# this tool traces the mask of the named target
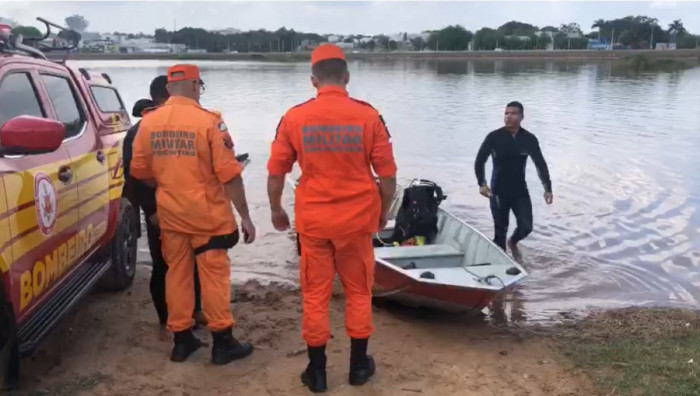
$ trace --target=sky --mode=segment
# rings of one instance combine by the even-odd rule
[[[0,0],[0,17],[12,18],[22,24],[41,26],[36,20],[37,15],[63,25],[64,17],[79,13],[89,21],[88,31],[137,33],[142,32],[152,34],[156,28],[163,27],[169,30],[188,26],[209,29],[237,28],[242,30],[259,29],[275,30],[283,26],[289,29],[324,34],[393,34],[402,32],[417,33],[457,23],[473,31],[486,27],[497,27],[511,19],[533,24],[540,27],[572,22],[579,23],[585,32],[591,31],[591,25],[597,18],[612,19],[629,15],[643,15],[658,18],[664,28],[675,19],[681,19],[689,32],[700,34],[700,1],[651,1],[647,2],[619,1],[519,1],[515,2],[485,1],[317,1],[313,2],[271,1],[249,1],[245,2],[223,1],[214,2],[202,1],[46,1],[26,0],[14,1]]]

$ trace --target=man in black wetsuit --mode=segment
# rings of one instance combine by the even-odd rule
[[[546,162],[540,149],[538,140],[534,135],[520,126],[524,116],[524,108],[520,102],[512,102],[507,104],[504,118],[505,126],[488,134],[478,152],[475,162],[475,172],[481,195],[489,197],[495,232],[494,242],[505,251],[510,212],[512,209],[518,225],[507,243],[516,261],[520,262],[523,258],[516,244],[529,235],[533,228],[532,206],[525,178],[525,170],[528,156],[531,156],[545,190],[544,197],[547,204],[553,203],[552,186]],[[493,167],[490,190],[485,178],[485,164],[490,154],[492,157]]]
[[[140,121],[129,129],[124,141],[123,149],[125,184],[124,189],[125,195],[135,207],[136,212],[139,213],[139,206],[143,211],[145,216],[148,242],[152,263],[150,286],[151,297],[161,324],[164,329],[168,318],[166,299],[165,282],[167,266],[162,253],[160,237],[160,231],[156,211],[156,190],[148,186],[140,181],[129,176],[130,161],[132,156],[132,145],[138,130]],[[162,105],[170,96],[167,89],[167,76],[163,75],[157,77],[151,82],[150,89],[151,100],[141,98],[134,106],[133,113],[134,117],[141,117],[144,110]],[[201,305],[201,297],[199,275],[195,264],[195,307],[193,316],[198,324],[206,324]]]

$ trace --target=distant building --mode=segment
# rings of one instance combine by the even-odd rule
[[[608,40],[606,39],[596,40],[598,39],[590,39],[588,43],[588,49],[593,50],[605,50],[610,48],[610,44]]]
[[[96,32],[82,32],[81,35],[81,41],[83,42],[98,41],[103,40],[103,38],[101,34]]]
[[[509,39],[516,39],[520,41],[529,41],[532,39],[528,36],[523,36],[509,35],[505,35],[504,38]]]
[[[298,47],[298,51],[311,51],[317,47],[319,44],[315,41],[307,39],[303,39],[305,40],[302,40]]]
[[[335,44],[336,45],[345,51],[350,50],[351,50],[354,48],[354,44],[353,43],[335,42],[331,44]],[[322,43],[320,44],[327,44],[331,43],[329,40],[328,42]]]
[[[342,40],[342,37],[337,35],[329,35],[327,39],[329,43],[336,43]]]
[[[64,39],[57,36],[53,36],[43,40],[41,42],[42,45],[54,48],[62,48],[71,45],[69,41]]]
[[[676,50],[676,43],[658,43],[658,41],[655,45],[655,50]]]
[[[108,47],[114,43],[108,38],[103,37],[100,33],[92,32],[82,32],[81,35],[81,40],[79,46],[81,49],[87,52],[107,52]]]
[[[122,41],[127,39],[128,35],[126,34],[104,34],[103,36],[102,34],[102,39],[109,40],[113,42],[114,43],[121,43]]]
[[[404,34],[402,33],[397,33],[392,35],[391,36],[390,34],[389,39],[398,42],[396,43],[404,41],[403,40]]]
[[[335,44],[339,47],[343,49],[353,49],[354,47],[354,43],[336,42]]]
[[[116,46],[121,53],[179,53],[190,52],[185,44],[157,43],[154,40],[146,41],[148,39],[135,39],[133,40],[126,40]]]
[[[226,28],[224,29],[213,30],[210,32],[224,35],[231,35],[243,32],[239,29],[233,28]]]

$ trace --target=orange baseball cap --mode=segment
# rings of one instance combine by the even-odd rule
[[[342,49],[336,45],[332,44],[323,44],[314,49],[311,55],[311,62],[312,66],[321,61],[332,59],[338,59],[345,60],[345,55]]]
[[[174,82],[190,80],[197,80],[201,81],[200,76],[199,69],[196,65],[186,64],[179,64],[168,68],[167,73],[168,82]]]

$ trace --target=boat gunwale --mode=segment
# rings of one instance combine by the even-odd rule
[[[444,208],[438,206],[438,211],[460,223],[462,226],[466,226],[469,230],[475,233],[492,246],[498,254],[503,256],[511,265],[519,269],[521,273],[515,276],[513,281],[508,286],[497,276],[502,285],[498,286],[487,284],[482,287],[470,287],[448,284],[430,279],[421,278],[419,279],[414,277],[406,270],[390,262],[375,256],[375,263],[378,263],[389,269],[399,273],[415,282],[421,284],[441,286],[469,290],[486,290],[500,292],[517,283],[529,275],[525,268],[514,260],[489,238],[477,229]],[[390,207],[389,211],[392,215],[401,192],[422,179],[413,179],[407,185],[397,188],[394,198]],[[296,190],[296,183],[289,174],[284,178],[294,191]],[[468,266],[461,265],[454,268],[465,268],[469,274]],[[481,276],[476,275],[477,278],[483,279]],[[461,255],[466,255],[466,250]],[[429,258],[429,255],[424,258]]]

